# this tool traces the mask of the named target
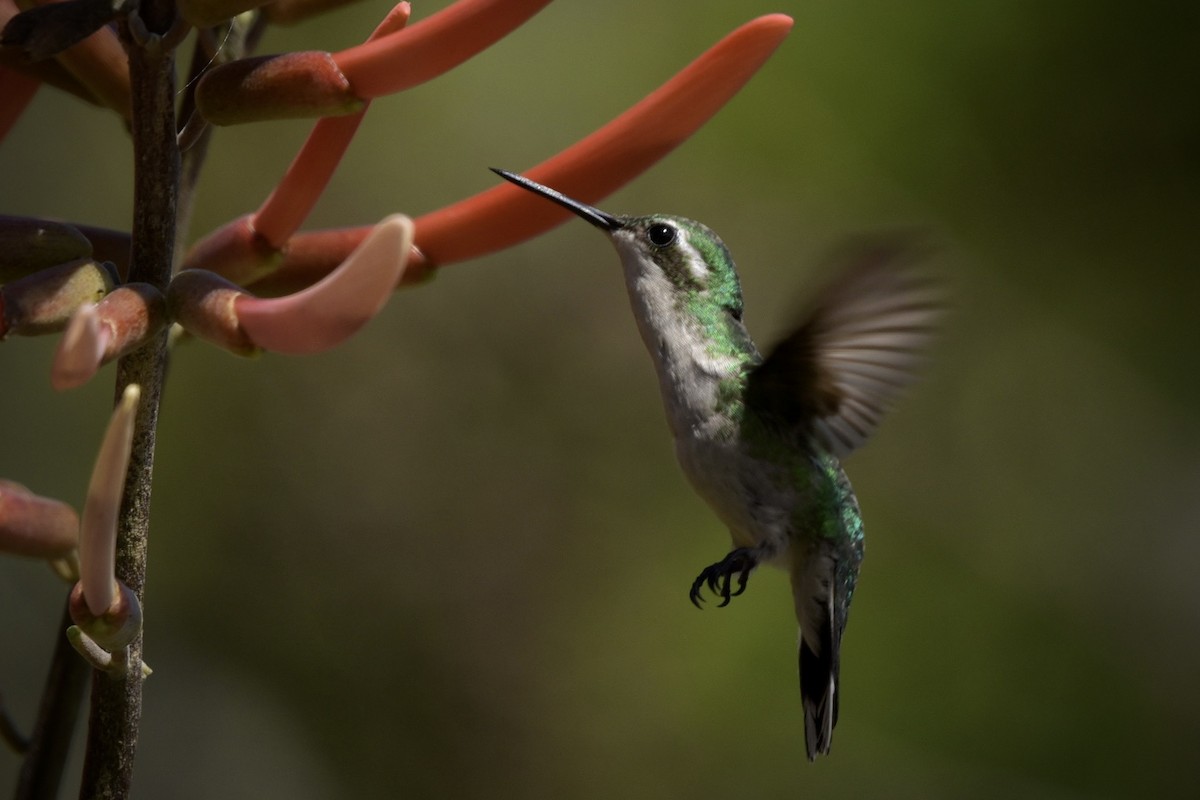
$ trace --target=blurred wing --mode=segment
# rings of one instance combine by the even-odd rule
[[[803,324],[783,340],[749,376],[747,390],[749,403],[767,418],[814,435],[839,458],[850,453],[867,440],[904,388],[914,380],[943,308],[939,284],[918,274],[913,265],[924,250],[910,236],[859,242],[840,259],[845,263],[833,281],[821,292]]]

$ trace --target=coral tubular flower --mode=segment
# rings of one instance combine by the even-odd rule
[[[179,273],[168,286],[167,299],[172,316],[189,332],[239,355],[252,355],[263,349],[293,355],[317,353],[332,348],[350,337],[381,310],[404,271],[412,248],[413,222],[403,215],[394,215],[380,222],[336,270],[302,291],[280,298],[258,298],[213,272],[192,268]]]
[[[320,280],[330,273],[332,267],[344,261],[348,254],[358,247],[371,230],[370,226],[322,230],[293,236],[288,242],[285,253],[281,253],[273,264],[274,272],[260,274],[260,279],[253,283],[254,290],[269,294],[280,294],[298,291]],[[401,280],[404,285],[413,284],[432,276],[433,270],[420,262],[419,254],[413,249]],[[280,264],[286,265],[286,269],[278,269]]]
[[[404,30],[334,54],[333,58],[360,97],[369,99],[405,90],[427,81],[457,66],[509,34],[548,4],[551,0],[461,0]]]
[[[641,173],[692,135],[744,85],[770,57],[790,31],[793,21],[785,15],[775,14],[754,19],[727,35],[666,83],[617,118],[574,145],[526,172],[532,179],[557,186],[584,202],[595,203]],[[415,248],[403,277],[405,283],[425,278],[433,268],[477,257],[517,244],[568,220],[571,214],[506,183],[416,219]],[[304,233],[291,238],[278,271],[263,280],[263,286],[288,287],[319,279],[370,231],[369,227]],[[197,266],[205,266],[204,259],[188,259]]]
[[[339,115],[357,112],[364,101],[410,88],[448,71],[504,37],[551,1],[547,0],[461,0],[410,28],[400,27],[358,46],[333,54],[318,51],[298,52],[235,61],[209,71],[196,88],[196,104],[205,119],[218,126],[274,119]]]
[[[272,351],[296,355],[316,353],[332,348],[350,337],[380,311],[404,272],[413,241],[413,221],[402,215],[394,215],[383,220],[339,268],[321,281],[302,291],[282,298],[260,299],[245,294],[235,300],[237,316],[242,328],[256,345]]]
[[[281,248],[304,221],[326,186],[355,134],[369,106],[369,101],[357,112],[348,116],[325,118],[317,121],[309,137],[278,185],[251,219],[250,226],[265,242],[276,249]],[[395,6],[373,32],[367,41],[372,41],[405,28],[411,12],[410,3],[403,2]]]
[[[553,186],[583,202],[594,203],[628,182],[686,140],[742,88],[777,48],[793,26],[791,18],[778,14],[756,18],[725,37],[665,84],[597,132],[526,172],[530,179]],[[417,248],[434,266],[465,260],[514,245],[573,217],[569,211],[544,202],[517,187],[504,184],[417,219]]]
[[[368,107],[367,101],[352,115],[321,118],[278,185],[255,213],[232,221],[195,244],[190,250],[184,268],[202,265],[221,265],[209,268],[238,283],[248,283],[272,271],[282,258],[281,249],[307,216],[325,188],[355,134]],[[402,29],[408,21],[411,9],[409,3],[403,2],[393,8],[371,35],[369,41]]]
[[[254,215],[246,214],[227,223],[192,245],[185,258],[181,275],[191,270],[202,269],[216,273],[236,284],[249,284],[273,272],[283,260],[283,252],[257,233],[254,227]],[[354,245],[342,252],[342,257],[332,262],[331,267],[339,263]]]

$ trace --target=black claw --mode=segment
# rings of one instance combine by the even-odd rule
[[[727,572],[723,576],[723,581],[721,587],[721,595],[723,600],[718,607],[723,607],[728,605],[731,599],[731,582],[732,574]]]
[[[706,583],[711,593],[722,598],[722,602],[717,607],[723,607],[729,604],[732,597],[740,595],[745,591],[749,575],[757,564],[757,559],[753,550],[749,548],[737,548],[729,553],[723,560],[705,568],[695,580],[688,595],[693,604],[700,609],[702,600],[701,590]],[[737,589],[732,588],[733,575],[737,575]]]

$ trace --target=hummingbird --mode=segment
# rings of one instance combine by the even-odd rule
[[[712,230],[699,222],[673,215],[614,216],[519,175],[494,168],[500,177],[566,208],[606,233],[619,255],[637,327],[654,364],[678,460],[690,484],[729,529],[733,547],[724,558],[704,568],[690,587],[689,598],[699,608],[705,587],[725,605],[745,591],[750,574],[761,564],[779,565],[789,574],[799,628],[798,663],[808,760],[829,753],[839,707],[840,646],[864,551],[864,528],[859,505],[840,461],[867,440],[903,389],[913,381],[942,309],[937,285],[914,270],[914,243],[901,237],[859,243],[842,259],[844,264],[792,330],[764,358],[743,324],[743,301],[738,274],[728,248]]]

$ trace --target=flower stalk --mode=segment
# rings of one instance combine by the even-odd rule
[[[441,266],[481,256],[528,239],[566,220],[567,213],[503,184],[416,219],[394,213],[376,225],[298,234],[373,99],[427,82],[496,42],[548,4],[551,0],[461,0],[409,27],[409,3],[399,3],[363,44],[337,53],[316,51],[245,60],[268,20],[292,21],[338,5],[344,0],[279,0],[230,20],[226,16],[258,6],[258,0],[151,0],[123,4],[110,0],[69,0],[21,19],[12,0],[0,0],[0,21],[17,46],[0,49],[0,105],[0,140],[43,81],[115,110],[128,121],[134,150],[134,212],[131,232],[0,216],[0,260],[18,250],[20,259],[0,262],[0,336],[65,331],[50,378],[59,390],[80,385],[115,358],[117,409],[83,516],[79,565],[64,530],[75,527],[71,509],[12,485],[0,485],[0,512],[27,525],[4,535],[80,579],[72,593],[36,725],[29,739],[17,798],[55,796],[84,678],[93,669],[82,797],[127,797],[141,714],[141,683],[145,676],[141,630],[156,424],[168,356],[168,328],[174,325],[238,354],[321,352],[351,337],[380,310],[395,287],[421,282]],[[788,34],[791,19],[770,14],[737,29],[639,103],[590,135],[526,172],[591,203],[634,178],[685,140],[739,90]],[[255,211],[223,225],[182,255],[185,223],[212,126],[287,116],[322,117],[276,190]],[[196,49],[179,102],[174,85],[174,47],[197,24]],[[68,31],[42,25],[47,19],[66,20]],[[92,16],[72,20],[73,8]]]
[[[143,47],[133,40],[128,23],[122,22],[119,30],[128,55],[132,99],[132,133],[134,148],[134,205],[129,280],[148,284],[164,294],[173,270],[176,245],[176,204],[179,191],[180,157],[176,141],[174,52],[155,41]],[[120,398],[129,384],[139,384],[143,396],[135,416],[131,452],[121,503],[115,557],[115,577],[132,591],[143,609],[151,491],[157,421],[166,365],[166,331],[150,343],[118,361],[117,394]],[[142,708],[142,671],[132,668],[116,678],[94,671],[81,795],[91,797],[128,797]],[[143,0],[137,12],[150,32],[164,36],[175,22],[174,0]],[[139,633],[129,645],[129,663],[142,662],[142,637]]]

